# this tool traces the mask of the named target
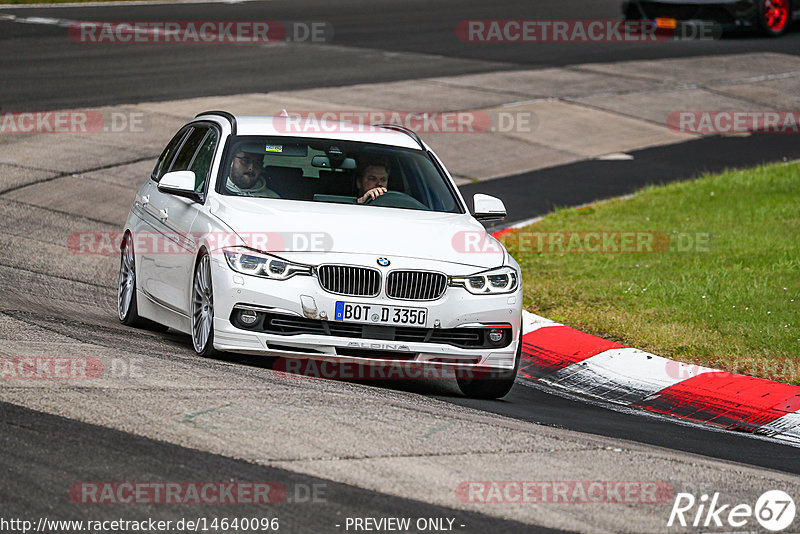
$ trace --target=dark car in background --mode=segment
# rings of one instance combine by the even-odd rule
[[[771,36],[779,36],[786,32],[794,19],[800,18],[800,0],[695,0],[691,1],[679,0],[626,0],[622,5],[623,14],[627,20],[651,20],[659,29],[675,30],[687,25],[712,25],[724,32],[739,30],[760,30]]]

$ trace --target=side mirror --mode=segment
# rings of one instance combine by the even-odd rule
[[[195,172],[186,170],[184,171],[175,171],[164,174],[158,184],[158,189],[163,192],[187,198],[199,202],[203,202],[203,194],[195,191]]]
[[[473,216],[480,221],[502,220],[507,214],[506,209],[503,203],[500,199],[490,196],[482,194],[475,194],[473,197],[473,206],[474,204]]]

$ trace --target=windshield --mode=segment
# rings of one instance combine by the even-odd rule
[[[217,192],[225,195],[411,209],[441,212],[462,213],[455,191],[424,151],[349,141],[276,137],[238,136],[232,138],[217,185]]]

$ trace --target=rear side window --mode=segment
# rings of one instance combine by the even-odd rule
[[[170,168],[170,172],[177,171],[188,170],[191,163],[194,157],[202,143],[209,129],[208,127],[195,127],[189,134],[174,159]]]
[[[195,192],[202,192],[209,174],[218,140],[218,134],[215,129],[211,128],[207,130],[206,135],[188,168],[195,173]]]
[[[168,144],[160,156],[152,173],[151,177],[154,181],[158,182],[161,178],[168,170],[177,150],[186,135],[192,128],[190,127],[186,127],[178,132]]]

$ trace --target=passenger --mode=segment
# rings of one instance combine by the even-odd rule
[[[368,200],[374,200],[387,192],[389,173],[389,165],[385,161],[377,160],[364,162],[357,175],[356,180],[357,202],[362,204]]]
[[[279,198],[278,194],[267,187],[266,180],[262,174],[263,164],[263,155],[256,145],[243,145],[237,149],[232,161],[226,185],[226,191],[231,194],[241,196],[267,198]]]

